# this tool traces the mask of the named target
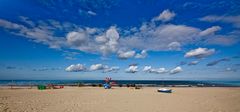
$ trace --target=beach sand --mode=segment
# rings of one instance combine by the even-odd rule
[[[66,87],[63,89],[38,90],[36,89],[0,89],[0,112],[240,112],[240,88],[202,87],[204,88],[172,88],[174,93],[158,93],[157,88],[149,87],[144,88],[139,90],[132,89],[124,87],[120,88],[116,88],[108,90],[98,87]]]

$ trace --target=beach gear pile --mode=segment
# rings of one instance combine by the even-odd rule
[[[38,86],[38,90],[45,90],[46,88],[46,86],[44,85],[38,85],[37,88]]]
[[[102,86],[106,89],[111,89],[112,85],[111,87],[111,78],[110,77],[106,77],[105,80],[105,84]]]
[[[65,87],[63,85],[57,86],[56,86],[52,84],[48,84],[47,86],[43,85],[39,85],[37,86],[38,90],[42,90],[51,89],[61,89]]]

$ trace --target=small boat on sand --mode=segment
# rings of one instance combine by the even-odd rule
[[[156,91],[160,92],[167,93],[172,93],[172,89],[165,88],[161,88]]]

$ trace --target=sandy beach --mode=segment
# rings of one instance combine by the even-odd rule
[[[0,112],[240,112],[240,88],[223,88],[219,87],[209,88],[172,88],[174,93],[158,93],[156,88],[148,87],[138,90],[124,87],[120,88],[115,87],[114,89],[106,90],[102,88],[96,87],[66,87],[63,89],[37,90],[38,89],[0,89]]]

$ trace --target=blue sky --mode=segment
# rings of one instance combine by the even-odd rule
[[[184,0],[180,1],[174,0],[140,0],[136,1],[120,0],[36,0],[0,0],[0,7],[0,79],[39,79],[43,80],[62,79],[74,79],[78,80],[89,79],[102,79],[108,76],[112,77],[113,79],[146,80],[172,79],[177,80],[240,80],[239,70],[240,64],[239,60],[240,56],[240,2],[236,0],[203,0],[199,1],[195,0]]]

